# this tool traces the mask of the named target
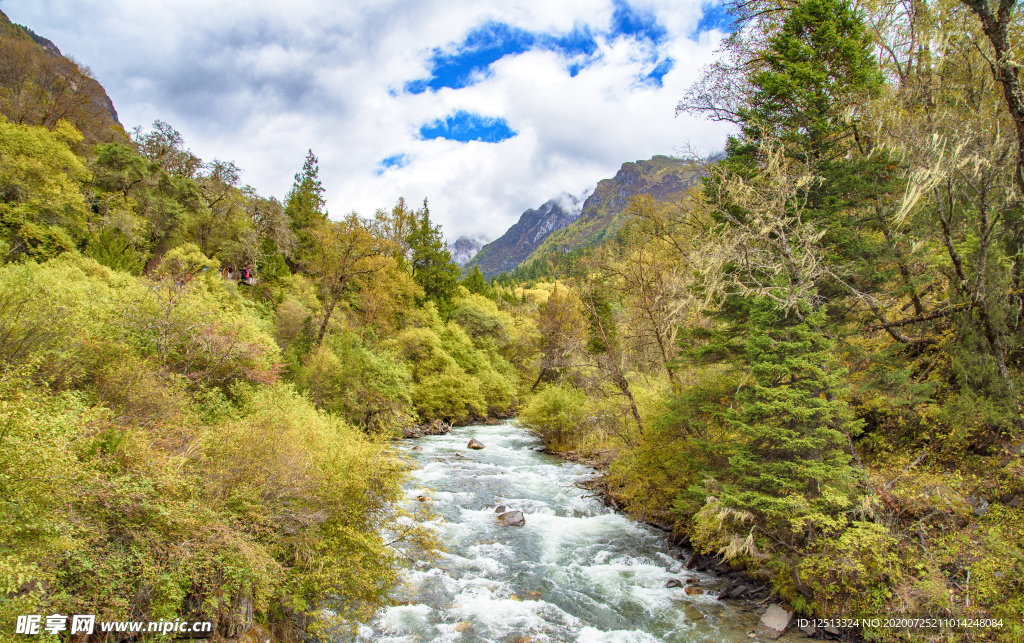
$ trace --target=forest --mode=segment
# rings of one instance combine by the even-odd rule
[[[908,617],[1002,619],[1002,629],[968,628],[937,634],[868,627],[859,633],[867,640],[1024,640],[1024,363],[1024,93],[1020,84],[1021,18],[1013,0],[921,1],[753,0],[730,6],[738,27],[677,109],[736,124],[722,156],[692,159],[706,178],[681,200],[632,199],[626,224],[603,242],[541,259],[488,282],[477,269],[461,275],[427,206],[398,201],[371,214],[328,214],[317,158],[310,150],[283,202],[242,184],[234,162],[199,159],[166,122],[126,132],[98,112],[87,68],[61,67],[13,26],[0,42],[0,402],[0,624],[27,613],[91,613],[112,619],[211,618],[222,637],[265,635],[283,641],[347,631],[385,605],[405,566],[444,547],[400,502],[407,466],[391,444],[416,424],[477,422],[514,415],[555,453],[600,461],[604,492],[630,516],[660,525],[767,586],[800,614],[828,618]]]

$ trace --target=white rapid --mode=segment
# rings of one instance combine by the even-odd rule
[[[387,609],[361,628],[359,640],[386,643],[436,642],[555,643],[733,642],[746,641],[758,618],[714,598],[719,581],[714,576],[683,569],[679,550],[671,548],[662,533],[613,512],[573,484],[596,474],[591,469],[538,452],[541,443],[512,422],[497,426],[473,426],[454,429],[451,434],[407,441],[401,446],[419,466],[405,492],[410,503],[424,495],[441,518],[436,525],[448,551],[437,561],[415,567],[395,595],[398,605]],[[500,504],[525,513],[524,527],[501,526],[496,520],[495,508]],[[665,588],[670,579],[698,578],[710,594],[689,596],[680,588]],[[474,436],[487,447],[473,451],[465,446]]]

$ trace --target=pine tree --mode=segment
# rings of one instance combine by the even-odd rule
[[[873,53],[873,42],[860,17],[846,0],[805,0],[792,7],[780,28],[770,39],[759,69],[751,75],[750,82],[753,87],[749,106],[740,110],[744,138],[756,143],[764,135],[778,136],[794,150],[814,161],[827,159],[847,153],[851,123],[845,118],[847,109],[861,99],[877,94],[883,80]]]
[[[460,274],[458,266],[452,262],[451,254],[447,249],[439,225],[431,224],[427,201],[425,198],[423,206],[416,214],[416,218],[407,239],[412,255],[412,278],[424,289],[424,301],[433,301],[442,315],[446,317],[450,313]]]
[[[479,269],[475,264],[467,275],[459,282],[472,293],[479,294],[492,298],[494,298],[493,288],[487,283],[486,279]]]
[[[853,201],[862,203],[891,189],[895,167],[885,153],[866,158],[871,145],[860,136],[854,111],[858,104],[879,93],[883,79],[873,52],[874,44],[858,12],[845,0],[803,0],[791,8],[777,32],[773,34],[748,79],[752,89],[748,105],[739,110],[742,137],[728,140],[724,166],[744,177],[753,176],[761,163],[761,148],[766,137],[784,145],[788,156],[803,163],[823,179],[807,187],[809,215],[834,216]],[[845,219],[831,224],[830,239],[843,245],[850,244],[849,229],[857,223]]]
[[[305,159],[302,170],[295,175],[293,185],[285,199],[285,213],[289,219],[289,224],[297,239],[295,256],[298,262],[307,257],[314,244],[312,232],[328,218],[325,210],[324,189],[318,177],[319,171],[317,158],[310,149]]]
[[[822,313],[807,314],[803,322],[783,315],[772,303],[757,299],[750,308],[749,333],[742,350],[745,361],[749,364],[748,379],[737,394],[733,408],[727,411],[727,419],[743,439],[730,447],[729,476],[721,480],[720,505],[750,516],[762,550],[772,550],[778,542],[793,548],[805,547],[822,534],[837,532],[847,525],[846,513],[861,494],[861,473],[852,463],[850,439],[860,431],[862,425],[841,395],[844,372],[834,354],[834,342],[824,337],[815,326],[823,321]]]

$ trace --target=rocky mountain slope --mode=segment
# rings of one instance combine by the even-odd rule
[[[658,155],[651,159],[624,163],[613,178],[599,181],[594,191],[583,204],[580,216],[571,224],[553,232],[528,256],[520,262],[526,263],[556,252],[565,253],[586,244],[599,243],[608,236],[615,233],[628,220],[626,209],[632,197],[647,193],[657,201],[665,201],[680,198],[704,176],[698,167],[690,162],[670,157]]]
[[[552,232],[566,227],[578,219],[582,210],[578,209],[580,199],[566,194],[546,202],[538,208],[526,210],[515,224],[499,238],[483,247],[464,267],[469,268],[476,265],[485,276],[490,277],[513,269],[538,248]]]
[[[475,264],[487,278],[512,270],[519,265],[556,252],[567,252],[585,244],[600,242],[606,235],[619,229],[626,221],[625,211],[631,197],[649,193],[655,200],[664,201],[683,196],[702,176],[698,168],[689,162],[665,156],[656,156],[651,159],[624,163],[613,178],[601,180],[579,207],[580,200],[566,195],[550,200],[538,208],[525,211],[519,221],[497,240],[485,246],[464,266],[469,269]]]
[[[89,143],[122,140],[127,138],[111,100],[102,86],[91,75],[88,69],[62,54],[54,43],[27,28],[13,22],[0,10],[0,112],[14,122],[52,127],[60,120],[70,121],[82,132]]]

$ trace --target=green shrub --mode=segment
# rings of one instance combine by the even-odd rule
[[[480,389],[480,381],[474,377],[469,377],[455,365],[439,373],[432,373],[420,378],[412,388],[412,399],[418,414],[425,421],[436,419],[461,422],[480,417],[486,412],[487,403]]]
[[[316,406],[339,414],[352,424],[369,432],[384,431],[397,428],[406,423],[412,412],[409,388],[411,375],[406,366],[398,361],[396,357],[386,352],[380,353],[369,350],[358,335],[349,332],[329,337],[327,343],[314,349],[296,375],[296,380],[311,396]]]
[[[586,395],[583,391],[567,386],[548,386],[535,396],[522,411],[519,417],[520,423],[544,441],[546,445],[557,448],[572,442],[576,436],[584,430],[586,418],[584,411]]]

